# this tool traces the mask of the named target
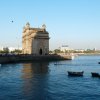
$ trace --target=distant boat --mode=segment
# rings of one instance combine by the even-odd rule
[[[91,72],[93,78],[94,77],[100,77],[100,74],[95,72]]]
[[[83,76],[84,71],[80,72],[76,72],[68,71],[68,76]]]
[[[100,62],[97,63],[100,64]]]

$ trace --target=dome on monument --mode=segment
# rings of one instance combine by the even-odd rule
[[[46,29],[46,25],[44,23],[42,26],[43,29]]]
[[[26,28],[30,28],[30,23],[28,21],[26,24]]]

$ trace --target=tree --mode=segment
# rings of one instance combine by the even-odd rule
[[[22,50],[16,49],[13,51],[11,51],[11,53],[15,53],[18,54],[22,53]]]
[[[55,53],[60,53],[60,50],[59,49],[55,49],[54,52]]]

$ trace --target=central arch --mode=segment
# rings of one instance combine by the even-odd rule
[[[41,56],[43,52],[41,48],[40,48],[39,53]]]

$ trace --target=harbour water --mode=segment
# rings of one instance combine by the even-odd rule
[[[0,100],[100,100],[100,79],[98,78],[92,78],[91,76],[91,72],[96,72],[100,73],[100,64],[97,63],[100,62],[100,56],[95,56],[91,55],[93,56],[79,56],[72,60],[61,61],[53,62],[38,62],[32,63],[8,64],[4,64],[0,65]],[[84,71],[84,76],[82,77],[68,77],[67,71]]]

